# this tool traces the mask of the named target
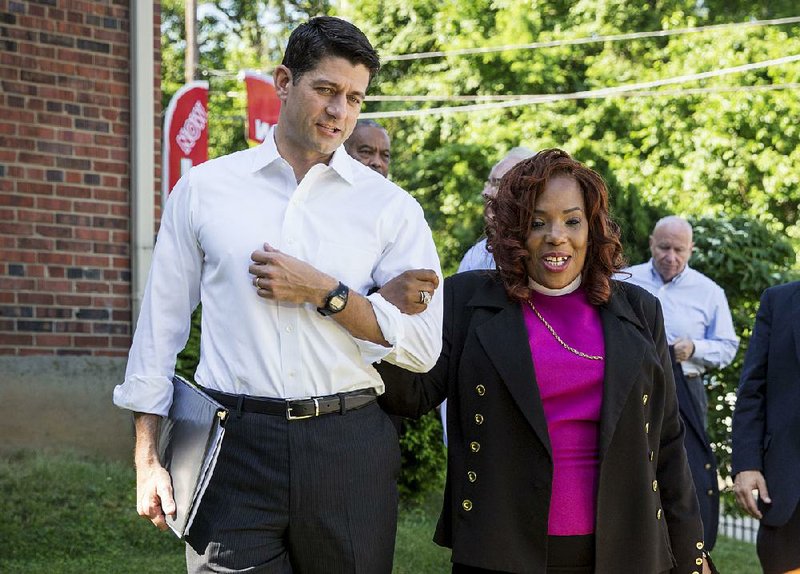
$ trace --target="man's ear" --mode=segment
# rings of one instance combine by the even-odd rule
[[[273,72],[273,77],[276,93],[281,102],[284,103],[288,95],[289,86],[292,86],[293,78],[292,71],[287,67],[283,65],[278,65]]]

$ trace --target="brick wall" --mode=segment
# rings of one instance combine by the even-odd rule
[[[130,213],[131,142],[130,125],[130,0],[0,0],[0,355],[89,355],[124,356],[131,341]],[[160,165],[160,69],[155,70],[156,165]],[[160,62],[160,6],[156,1],[154,22],[156,62]]]

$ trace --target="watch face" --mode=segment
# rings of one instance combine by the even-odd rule
[[[329,303],[328,301],[328,306],[332,311],[336,312],[340,311],[344,308],[346,303],[346,299],[340,295],[337,294],[330,298]]]

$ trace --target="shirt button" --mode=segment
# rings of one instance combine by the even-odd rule
[[[649,454],[649,460],[652,461],[654,460],[654,451],[651,450]]]
[[[705,463],[704,467],[706,470],[710,470],[712,465],[709,463]]]
[[[696,543],[696,548],[700,550],[702,550],[704,546],[704,543],[701,541],[700,541]]]
[[[647,394],[643,394],[642,399],[643,405],[646,405],[648,401],[648,397],[649,398]]]
[[[285,331],[288,333],[291,333],[293,329],[292,328],[290,325],[288,325],[285,327]]]
[[[470,444],[470,448],[473,453],[477,453],[480,449],[480,445],[477,441],[472,441]]]
[[[484,418],[482,414],[478,413],[476,413],[474,419],[476,424],[479,425],[483,424],[484,420]]]
[[[714,493],[713,489],[708,489],[707,491],[707,495],[712,496]]]
[[[469,471],[468,470],[467,475],[469,482],[473,483],[476,482],[477,476],[475,472],[473,471]]]
[[[657,480],[653,480],[652,485],[652,489],[654,492],[657,491],[658,488],[658,484]]]
[[[702,558],[697,558],[695,562],[696,562],[696,565],[702,565],[703,561]]]
[[[645,424],[645,433],[648,434],[649,432],[649,422]]]
[[[466,499],[462,501],[462,506],[465,511],[471,511],[473,507],[473,506],[472,502],[468,499]]]
[[[661,520],[662,516],[662,510],[660,507],[657,511],[657,520]]]
[[[486,391],[484,385],[480,384],[475,387],[476,393],[480,396],[484,396]]]

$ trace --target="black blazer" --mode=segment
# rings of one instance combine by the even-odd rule
[[[800,501],[800,281],[768,288],[763,294],[745,359],[733,419],[732,448],[732,470],[734,474],[746,470],[760,470],[764,475],[772,502],[769,506],[759,502],[763,524],[776,527],[786,524]]]
[[[540,573],[546,570],[548,516],[553,468],[548,430],[534,374],[527,333],[520,305],[508,298],[495,272],[477,271],[454,275],[444,282],[444,309],[443,351],[435,367],[427,374],[417,376],[382,362],[379,368],[388,388],[382,404],[397,414],[419,417],[448,397],[448,468],[443,507],[434,539],[438,544],[452,548],[454,562],[481,568],[516,573]],[[599,451],[600,467],[596,530],[596,574],[677,572],[688,574],[699,571],[702,530],[697,503],[683,445],[683,436],[660,306],[655,298],[636,286],[615,282],[611,301],[601,309],[606,355]]]

